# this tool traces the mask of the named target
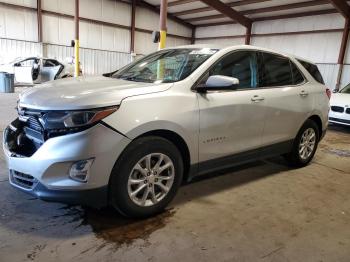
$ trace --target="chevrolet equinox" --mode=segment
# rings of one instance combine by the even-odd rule
[[[325,87],[317,66],[306,60],[251,46],[237,46],[225,48],[215,48],[194,45],[166,49],[150,54],[116,71],[103,76],[56,80],[26,90],[20,96],[17,109],[18,117],[4,131],[3,147],[9,170],[9,180],[11,185],[44,200],[101,207],[111,205],[124,215],[134,217],[146,217],[162,211],[174,197],[181,183],[195,176],[244,163],[282,154],[292,166],[303,167],[311,161],[328,124],[330,90]]]

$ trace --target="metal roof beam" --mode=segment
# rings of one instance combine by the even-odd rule
[[[240,13],[236,11],[227,5],[218,0],[201,0],[201,1],[219,12],[235,21],[244,26],[248,28],[249,27],[251,26],[252,22],[251,20]]]
[[[307,12],[295,13],[283,15],[279,15],[266,17],[254,18],[256,19],[252,20],[253,22],[262,21],[268,21],[272,20],[285,19],[302,17],[319,15],[330,14],[338,13],[339,12],[335,9],[326,9],[328,10],[323,10]],[[201,27],[214,26],[231,24],[235,24],[235,22],[233,21],[226,21],[224,22],[210,23],[200,24],[196,24],[196,27]]]
[[[215,10],[212,7],[208,6],[208,7],[199,8],[175,12],[171,13],[176,16],[179,16],[191,14],[209,11]],[[229,3],[226,3],[227,6],[234,7],[241,6],[258,3],[271,1],[273,0],[242,0],[238,1]]]
[[[331,4],[346,18],[350,18],[350,7],[345,0],[330,0]]]
[[[266,7],[264,8],[252,9],[239,12],[243,15],[259,14],[264,13],[280,11],[295,9],[309,7],[323,5],[329,4],[329,0],[314,0],[312,1],[308,1],[296,3],[280,5],[276,6]],[[199,17],[187,19],[184,21],[191,22],[207,20],[216,19],[226,17],[223,15],[213,15],[209,16]],[[178,15],[178,13],[174,13],[174,15]]]

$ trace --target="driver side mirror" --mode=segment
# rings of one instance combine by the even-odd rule
[[[197,91],[200,92],[204,93],[208,91],[219,91],[232,90],[236,90],[239,84],[239,79],[232,77],[225,76],[221,75],[211,75],[207,80],[205,84],[205,85],[197,87]]]

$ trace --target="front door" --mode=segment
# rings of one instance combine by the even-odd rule
[[[36,67],[39,66],[39,59],[35,58],[31,58],[18,62],[15,64],[14,65],[15,81],[19,83],[33,84],[33,71]]]
[[[248,151],[253,152],[261,146],[262,135],[265,119],[265,103],[263,93],[258,87],[258,76],[257,55],[255,51],[236,51],[220,59],[209,71],[200,83],[203,84],[210,75],[222,75],[237,78],[240,82],[236,90],[228,91],[208,91],[206,94],[198,93],[200,116],[199,153],[199,161],[205,163],[219,161],[222,168],[226,163],[221,162],[233,155]]]

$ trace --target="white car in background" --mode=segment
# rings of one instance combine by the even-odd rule
[[[350,84],[348,84],[348,85],[335,94],[333,94],[330,101],[331,109],[329,113],[329,122],[337,124],[345,125],[350,126]]]
[[[41,83],[61,78],[72,77],[74,74],[74,65],[69,63],[64,64],[60,62],[55,59],[36,57],[31,57],[27,58],[18,58],[11,62],[7,64],[0,65],[0,72],[4,72],[11,73],[15,75],[15,83],[26,84],[34,84]]]

